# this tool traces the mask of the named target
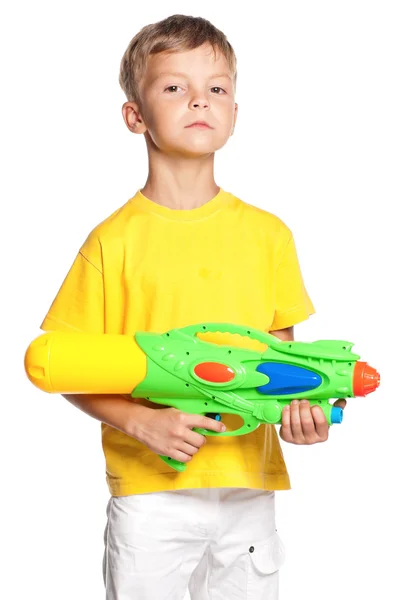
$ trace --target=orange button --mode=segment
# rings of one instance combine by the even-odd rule
[[[235,372],[227,365],[221,363],[213,362],[205,362],[197,365],[194,369],[195,374],[200,378],[206,381],[214,383],[226,383],[232,381],[235,377]]]

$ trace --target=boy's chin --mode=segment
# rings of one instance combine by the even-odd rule
[[[167,152],[169,154],[189,158],[198,158],[206,156],[213,154],[223,146],[211,144],[199,144],[197,145],[185,145],[170,147]]]

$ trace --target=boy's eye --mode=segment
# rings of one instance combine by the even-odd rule
[[[170,85],[172,86],[168,86],[165,90],[167,92],[174,93],[181,89],[180,86],[176,85]],[[215,86],[211,88],[211,91],[218,95],[226,93],[224,89],[218,86]]]

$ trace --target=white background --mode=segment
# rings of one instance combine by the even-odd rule
[[[216,182],[228,191],[281,217],[294,232],[304,277],[318,314],[296,328],[296,340],[343,339],[355,342],[354,350],[381,372],[382,384],[376,394],[348,401],[343,424],[332,429],[329,441],[309,448],[282,444],[294,489],[277,494],[278,530],[288,550],[287,561],[281,572],[280,600],[396,599],[397,523],[396,463],[397,397],[394,381],[396,326],[396,230],[394,212],[397,196],[398,122],[397,55],[397,3],[365,0],[250,2],[179,1],[153,2],[71,0],[67,2],[10,2],[1,19],[1,136],[2,148],[1,207],[2,423],[1,427],[2,489],[2,596],[8,600],[36,597],[42,600],[82,600],[102,598],[102,536],[107,498],[99,424],[60,398],[37,391],[24,376],[23,355],[30,341],[40,333],[40,323],[88,232],[135,193],[145,183],[147,162],[143,138],[131,135],[122,121],[121,106],[125,99],[117,81],[120,59],[131,38],[144,25],[178,12],[207,18],[226,33],[237,54],[239,116],[235,134],[216,158]]]

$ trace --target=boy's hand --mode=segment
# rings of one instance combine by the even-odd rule
[[[308,400],[293,400],[290,406],[284,407],[282,414],[282,422],[279,433],[280,437],[286,442],[301,445],[308,444],[306,445],[327,441],[329,433],[329,426],[322,410],[319,406],[310,406]],[[346,400],[340,398],[333,405],[343,408],[346,406]]]
[[[202,428],[218,432],[226,431],[222,422],[204,416],[185,413],[174,408],[151,409],[147,407],[135,424],[134,437],[146,445],[149,449],[158,454],[167,456],[182,462],[188,462],[206,442],[206,437],[191,430],[195,428]]]

